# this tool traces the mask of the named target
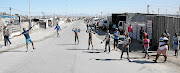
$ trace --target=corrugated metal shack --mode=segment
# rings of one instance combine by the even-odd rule
[[[149,20],[152,20],[153,22],[153,26],[152,30],[153,28],[152,35],[152,44],[153,50],[156,50],[158,46],[158,44],[159,38],[160,38],[162,33],[164,33],[164,32],[167,28],[169,35],[170,33],[170,46],[172,50],[173,41],[172,38],[175,34],[176,33],[180,33],[180,28],[179,30],[180,26],[180,18],[179,18],[175,16],[162,16],[158,15],[156,16],[147,16],[148,21]]]
[[[125,29],[127,30],[127,27],[131,24],[133,26],[133,30],[134,36],[133,34],[133,39],[139,40],[140,39],[139,36],[139,31],[141,27],[142,27],[148,31],[148,21],[151,21],[152,26],[149,32],[150,32],[151,36],[150,35],[151,41],[151,47],[152,45],[151,50],[157,50],[158,45],[159,41],[159,37],[160,38],[162,33],[164,33],[165,29],[167,29],[169,34],[170,34],[170,46],[172,49],[173,42],[172,37],[173,37],[175,33],[179,33],[180,35],[180,18],[174,15],[165,15],[149,14],[133,13],[123,13],[121,14],[112,14],[112,21],[114,24],[118,24],[118,22],[124,20],[122,21],[127,21],[126,22],[125,26],[126,25]],[[123,17],[124,15],[125,17]],[[125,18],[125,20],[123,19]]]

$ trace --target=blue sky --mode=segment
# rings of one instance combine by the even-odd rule
[[[159,7],[160,9],[160,13],[162,14],[166,13],[166,9],[167,9],[169,14],[174,14],[178,11],[179,3],[180,5],[180,0],[31,0],[31,7],[32,15],[42,15],[42,13],[43,11],[46,15],[59,14],[65,15],[67,9],[67,14],[86,14],[93,15],[100,14],[101,11],[105,15],[113,13],[134,12],[145,13],[147,12],[147,4],[151,5],[150,6],[150,12],[154,11],[154,13],[157,13]],[[24,15],[28,15],[27,14],[29,6],[29,0],[0,0],[0,12],[5,12],[9,13],[9,9],[6,7],[12,7],[12,14],[16,14],[16,13]]]

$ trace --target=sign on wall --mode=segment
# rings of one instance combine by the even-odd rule
[[[147,32],[149,39],[152,39],[152,20],[147,20]]]

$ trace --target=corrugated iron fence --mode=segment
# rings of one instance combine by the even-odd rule
[[[180,18],[176,17],[162,16],[147,16],[147,20],[152,20],[153,21],[152,36],[152,44],[153,48],[151,49],[156,50],[157,49],[159,41],[159,37],[160,39],[162,32],[163,34],[166,29],[167,29],[169,34],[170,34],[170,46],[172,49],[173,41],[172,39],[175,34],[176,33],[180,33],[180,28],[179,30],[180,26]]]

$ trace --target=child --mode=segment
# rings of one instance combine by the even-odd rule
[[[120,59],[122,60],[123,53],[126,51],[127,53],[127,58],[130,62],[129,57],[129,46],[131,43],[131,38],[129,37],[129,33],[127,33],[124,39],[124,42],[122,51]]]
[[[148,60],[150,57],[148,53],[149,46],[150,40],[146,38],[144,40],[144,43],[145,55],[143,58],[146,58],[146,55],[148,55]]]
[[[104,52],[108,51],[107,50],[107,46],[109,46],[109,53],[110,51],[110,35],[109,30],[107,30],[106,37],[101,43],[103,43],[106,39],[105,50]]]

